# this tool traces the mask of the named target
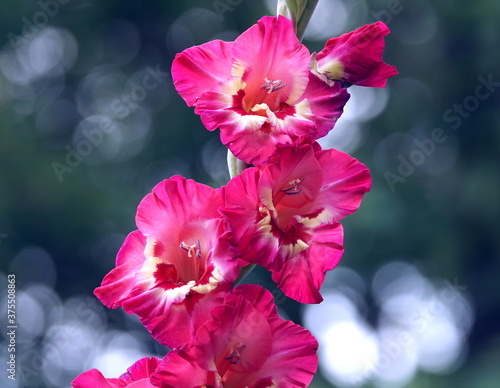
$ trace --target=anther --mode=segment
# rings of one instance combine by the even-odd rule
[[[241,359],[239,354],[235,349],[232,354],[231,354],[227,357],[224,358],[229,361],[231,364],[235,365],[239,363]]]
[[[305,177],[301,179],[297,179],[289,183],[292,185],[290,187],[285,189],[281,189],[280,191],[288,195],[294,195],[299,194],[303,191],[302,189],[298,189],[298,185],[304,181]]]
[[[197,258],[201,258],[201,245],[199,240],[197,240],[196,244],[191,245],[187,245],[184,241],[180,243],[180,248],[188,252],[188,257],[192,257],[194,256]]]
[[[282,85],[282,81],[281,79],[275,80],[269,80],[265,78],[266,83],[261,86],[261,89],[266,90],[268,91],[268,95],[275,91],[277,91],[287,86],[287,82]]]
[[[239,363],[241,359],[241,353],[246,347],[246,345],[240,344],[237,348],[230,353],[228,357],[226,357],[224,358],[230,362],[230,363],[234,365]]]
[[[196,250],[195,254],[197,258],[201,258],[201,247],[199,239],[198,241],[197,239]]]

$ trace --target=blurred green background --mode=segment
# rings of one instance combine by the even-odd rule
[[[224,0],[216,1],[138,1],[42,0],[38,2],[3,1],[0,6],[0,234],[1,323],[5,328],[7,274],[16,274],[17,298],[17,380],[10,382],[4,369],[0,377],[4,387],[69,387],[74,376],[95,366],[109,377],[119,376],[134,360],[147,355],[162,356],[167,350],[156,344],[133,316],[104,309],[91,293],[110,269],[124,237],[135,228],[135,210],[140,200],[161,180],[177,174],[217,187],[228,182],[224,151],[217,134],[204,130],[200,120],[174,91],[168,71],[177,51],[214,39],[232,40],[262,16],[274,13],[273,1]],[[498,387],[500,352],[500,180],[500,3],[492,1],[362,0],[321,0],[303,42],[312,51],[320,51],[327,39],[380,19],[391,28],[383,59],[400,70],[385,89],[351,88],[352,97],[340,122],[322,144],[349,152],[372,169],[373,186],[358,212],[344,220],[346,250],[340,267],[329,274],[324,286],[325,302],[318,306],[304,307],[283,297],[274,287],[267,272],[257,269],[245,281],[262,284],[272,291],[283,315],[311,329],[320,342],[320,371],[310,387],[386,386],[391,387]],[[0,336],[2,366],[7,358],[7,338]]]

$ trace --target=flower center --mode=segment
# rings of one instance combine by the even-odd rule
[[[202,273],[204,272],[204,268],[202,268],[202,257],[200,241],[197,239],[195,244],[189,245],[182,241],[179,247],[187,252],[188,262],[185,267],[187,271],[186,276],[187,279],[198,281],[201,277]]]
[[[270,94],[273,92],[277,91],[287,86],[287,82],[282,85],[282,81],[281,79],[275,80],[268,80],[266,76],[265,80],[266,82],[265,84],[261,86],[261,89],[269,91],[266,93]]]
[[[245,96],[242,101],[242,106],[245,112],[265,116],[267,115],[266,110],[268,107],[273,112],[278,110],[281,104],[283,96],[279,93],[273,93],[281,90],[287,86],[287,83],[280,79],[269,79],[265,76],[264,83],[260,87],[254,84],[250,87],[245,88]]]

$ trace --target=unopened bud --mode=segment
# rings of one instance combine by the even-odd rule
[[[285,17],[291,20],[293,24],[297,37],[301,40],[304,33],[308,23],[315,8],[318,0],[278,0],[277,7],[277,14]]]

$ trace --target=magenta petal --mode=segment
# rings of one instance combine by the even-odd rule
[[[74,380],[72,384],[72,388],[119,388],[123,387],[136,388],[155,388],[150,381],[150,377],[157,367],[159,362],[159,359],[155,357],[147,358],[147,357],[137,361],[119,378],[105,378],[99,370],[93,369],[83,373]]]
[[[280,79],[287,86],[277,93],[286,94],[288,98],[280,98],[282,102],[293,103],[301,96],[308,82],[308,67],[310,58],[308,49],[300,43],[294,32],[292,22],[288,19],[281,16],[277,17],[265,16],[236,39],[233,46],[233,54],[237,64],[249,70],[245,75],[244,80],[248,85],[245,91],[247,95],[256,95],[261,92],[260,88],[265,83],[265,79],[274,80]]]
[[[274,298],[272,294],[268,291],[260,286],[251,284],[244,284],[246,285],[241,285],[235,288],[232,293],[235,295],[240,295],[244,296],[247,300],[267,318],[271,318],[278,317],[277,307],[274,302]]]
[[[233,105],[233,96],[216,90],[212,90],[206,92],[198,101],[194,113],[199,114],[204,125],[208,130],[212,131],[218,128],[224,128],[228,127],[233,131],[238,132],[242,132],[259,129],[265,121],[264,117],[257,118],[250,115],[244,115],[240,110],[230,109]],[[254,124],[248,121],[254,119]]]
[[[252,219],[258,211],[258,205],[259,201],[258,192],[258,184],[260,175],[257,168],[248,168],[239,175],[230,180],[224,190],[224,201],[226,205],[218,210],[230,219],[232,233],[235,241],[239,241],[247,231],[247,230],[253,223]]]
[[[165,241],[164,245],[169,246],[168,242],[177,241],[179,234],[179,226],[187,222],[188,220],[200,217],[209,218],[218,218],[217,208],[222,205],[222,200],[216,190],[210,187],[179,176],[174,176],[169,179],[159,183],[141,202],[138,207],[136,219],[137,225],[143,234],[158,241]],[[178,246],[173,248],[177,250]]]
[[[220,362],[225,363],[225,359],[232,353],[231,349],[242,348],[241,362],[234,364],[227,363],[227,366],[237,373],[247,373],[259,369],[265,359],[269,354],[269,344],[271,340],[271,333],[265,315],[253,306],[250,301],[239,295],[227,294],[223,305],[215,307],[212,311],[213,320],[209,321],[198,330],[194,342],[193,351],[198,364],[208,370],[220,370]]]
[[[290,321],[286,321],[277,316],[275,306],[271,307],[272,294],[258,285],[238,286],[233,293],[227,294],[223,304],[212,309],[212,319],[207,321],[198,331],[190,347],[170,352],[163,360],[151,379],[154,384],[166,388],[196,387],[227,388],[267,388],[276,387],[299,388],[306,387],[310,382],[317,368],[317,342],[308,331]]]
[[[232,65],[231,52],[232,43],[217,40],[187,49],[177,55],[172,64],[172,77],[174,81],[174,85],[176,89],[189,106],[195,105],[198,98],[205,92],[210,90],[221,82],[224,82],[231,77],[231,69]]]
[[[261,201],[259,197],[259,186],[260,172],[256,167],[247,169],[241,174],[233,178],[228,184],[224,192],[226,206],[220,209],[220,211],[230,224],[233,235],[234,242],[237,243],[242,255],[243,260],[258,264],[264,265],[273,258],[279,247],[279,241],[268,229],[265,222],[261,224],[262,219],[262,215],[259,211],[259,205]]]
[[[222,384],[216,379],[216,373],[208,371],[200,367],[193,356],[183,350],[174,350],[165,356],[158,368],[151,378],[152,383],[156,386],[164,388],[199,387],[204,387],[223,388]]]
[[[136,283],[135,273],[142,265],[145,259],[144,252],[146,238],[138,231],[134,231],[128,235],[118,253],[117,258],[117,267],[105,276],[101,286],[95,289],[94,293],[101,301],[105,305],[110,308],[115,308],[121,306],[123,301],[128,298]]]
[[[234,132],[228,127],[226,131],[221,126],[221,142],[228,147],[235,156],[249,164],[259,165],[264,164],[275,151],[278,144],[281,145],[289,145],[293,143],[292,137],[285,133],[275,133],[267,131],[261,131],[260,129],[256,131],[250,131]]]
[[[341,224],[337,223],[332,225],[328,224],[314,229],[314,240],[311,244],[309,249],[294,257],[286,262],[281,271],[273,271],[272,277],[284,294],[289,297],[302,303],[320,303],[323,299],[319,290],[324,281],[326,271],[333,269],[341,259],[343,251],[343,230]]]
[[[371,186],[371,181],[370,172],[367,167],[356,159],[345,153],[334,149],[317,152],[318,161],[323,168],[324,174],[324,186],[317,199],[319,203],[323,203],[325,207],[329,212],[334,221],[337,221],[357,210],[365,193],[369,191]],[[330,166],[335,166],[335,168],[330,168]]]
[[[318,361],[316,353],[319,344],[309,331],[291,322],[279,318],[269,319],[269,324],[271,328],[273,336],[273,344],[271,355],[262,367],[260,374],[265,375],[273,376],[273,380],[282,382],[279,386],[295,388],[307,387],[313,378],[318,366]]]
[[[231,288],[229,284],[217,286],[217,292],[212,292],[205,295],[188,295],[182,303],[176,304],[172,304],[168,310],[162,314],[142,314],[146,317],[140,320],[151,333],[152,337],[162,344],[171,348],[179,347],[189,343],[200,326],[201,326],[211,317],[210,313],[212,309],[221,304],[225,295]]]
[[[107,379],[103,376],[101,372],[96,369],[92,369],[79,375],[72,383],[72,388],[111,388],[126,387],[127,383],[120,379]]]
[[[225,387],[231,388],[250,387],[284,387],[297,388],[306,387],[312,379],[317,368],[317,358],[316,353],[318,345],[316,340],[309,331],[290,321],[275,316],[267,318],[266,323],[271,332],[271,341],[261,346],[267,350],[261,354],[262,363],[259,367],[241,373],[235,368],[231,368],[224,377]],[[242,322],[248,326],[247,320],[256,322],[251,315],[246,315],[246,320]],[[245,355],[246,348],[242,353],[242,359]],[[269,291],[263,291],[269,296]],[[248,309],[247,314],[252,310]]]
[[[309,113],[304,113],[304,117],[308,118],[316,124],[316,133],[310,137],[314,140],[324,137],[335,125],[337,120],[341,117],[345,105],[350,97],[346,88],[337,83],[330,86],[311,72],[309,74],[309,82],[305,91],[299,102],[306,102],[309,107]],[[299,115],[302,110],[298,110]]]
[[[120,380],[121,379],[128,381],[135,381],[143,379],[148,379],[157,368],[160,361],[157,357],[146,357],[139,360],[127,369],[127,372],[120,376]]]

